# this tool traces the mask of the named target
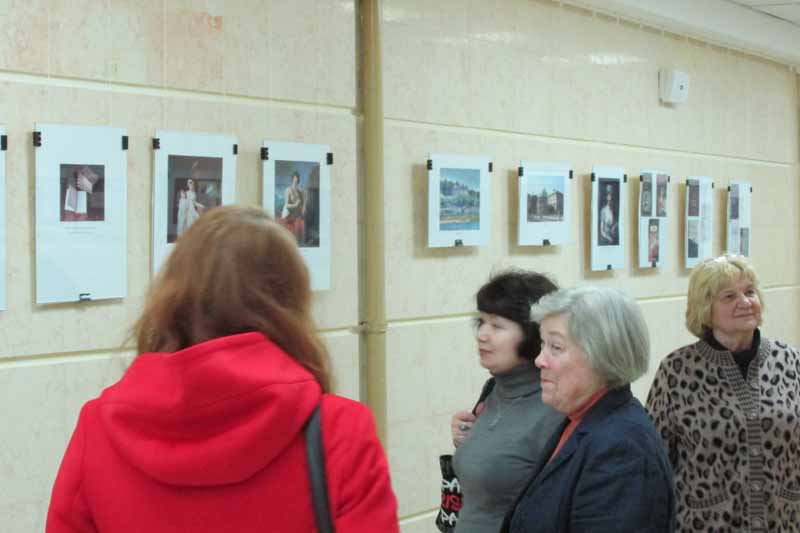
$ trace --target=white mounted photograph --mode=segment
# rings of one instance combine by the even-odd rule
[[[667,209],[669,193],[668,189],[669,177],[666,172],[655,170],[642,170],[640,177],[640,183],[638,209],[638,268],[655,268],[665,265],[667,254],[668,224]]]
[[[571,214],[570,169],[568,163],[521,161],[519,171],[518,245],[532,245],[539,246],[564,244],[570,242],[570,228]]]
[[[591,241],[591,270],[595,271],[619,269],[625,267],[625,246],[624,242],[626,209],[625,204],[625,178],[624,171],[621,167],[611,166],[594,166],[592,174],[592,198]]]
[[[713,181],[710,177],[700,176],[689,176],[686,181],[685,218],[685,232],[684,259],[686,268],[691,268],[701,261],[712,256],[713,218]]]
[[[0,311],[7,310],[6,283],[6,276],[7,269],[6,265],[7,257],[6,248],[7,244],[6,229],[6,212],[5,208],[6,202],[6,157],[7,141],[5,128],[0,125],[0,139],[2,139],[2,145],[0,148]]]
[[[152,273],[157,272],[181,234],[186,231],[201,214],[220,205],[233,203],[235,199],[236,153],[236,138],[230,135],[157,130],[154,142],[153,216],[152,235]]]
[[[116,298],[124,298],[127,294],[127,144],[126,130],[120,128],[55,124],[35,124],[36,208],[36,304],[44,304]]]
[[[430,154],[428,162],[428,247],[481,246],[487,244],[489,240],[491,221],[491,195],[490,171],[491,161],[488,156],[478,156],[447,154]]]
[[[751,227],[752,186],[750,182],[736,180],[731,182],[728,188],[726,240],[726,248],[729,253],[750,257]]]
[[[324,145],[264,140],[262,148],[263,173],[262,207],[294,236],[310,272],[312,290],[326,290],[331,288],[331,235],[331,168],[333,161],[328,156],[331,147]]]

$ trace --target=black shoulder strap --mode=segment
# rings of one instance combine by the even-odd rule
[[[310,483],[312,494],[312,501],[319,533],[333,533],[334,529],[331,518],[328,499],[324,452],[322,442],[322,435],[320,417],[320,406],[317,404],[304,429]]]
[[[473,408],[472,412],[474,415],[478,405],[486,399],[493,389],[495,384],[495,378],[493,377],[487,380],[484,385],[481,392],[477,402]]]

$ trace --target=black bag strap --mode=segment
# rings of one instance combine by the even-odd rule
[[[485,401],[488,396],[492,391],[495,385],[495,378],[493,377],[487,380],[483,386],[482,390],[478,399],[475,405],[472,410],[473,415],[476,415],[476,410],[478,406],[481,402]]]
[[[319,533],[334,533],[334,529],[330,514],[325,469],[325,464],[320,417],[320,406],[316,405],[304,429],[306,445],[306,450],[313,506]]]

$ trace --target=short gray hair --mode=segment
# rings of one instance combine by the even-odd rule
[[[562,289],[544,296],[531,309],[531,320],[538,323],[547,318],[559,315],[566,315],[568,335],[586,353],[589,365],[606,383],[609,388],[617,388],[631,383],[647,372],[650,352],[648,328],[638,305],[622,292],[614,289],[594,287],[580,287],[568,289]]]

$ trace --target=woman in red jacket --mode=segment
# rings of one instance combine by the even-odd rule
[[[370,411],[361,404],[332,394],[328,356],[315,331],[310,312],[311,296],[308,271],[291,235],[257,208],[231,206],[212,209],[183,234],[155,281],[134,332],[140,353],[120,381],[83,407],[54,485],[46,526],[47,533],[108,532],[309,532],[315,530],[303,428],[313,409],[319,404],[331,516],[337,532],[398,532],[397,509],[384,452],[378,440]]]

